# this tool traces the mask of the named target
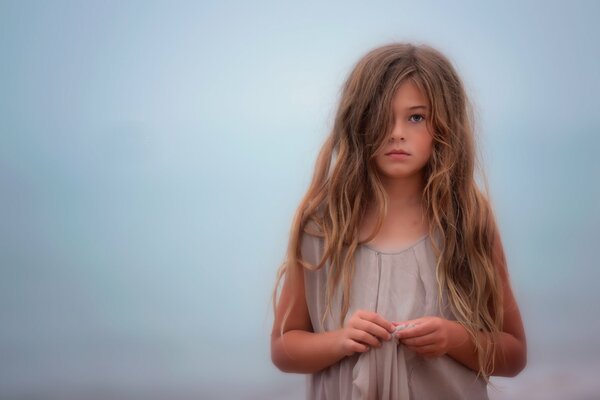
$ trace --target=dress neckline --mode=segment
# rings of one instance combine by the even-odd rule
[[[429,237],[429,232],[421,237],[411,244],[404,247],[398,250],[390,251],[382,250],[365,243],[364,243],[359,246],[374,252],[380,254],[391,255],[395,255],[403,253],[411,249],[420,243],[428,237]]]

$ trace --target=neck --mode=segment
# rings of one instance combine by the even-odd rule
[[[422,202],[422,195],[425,184],[422,174],[418,174],[410,177],[393,179],[385,177],[380,178],[386,191],[388,203],[388,211],[390,212],[399,211],[411,207],[420,206]]]

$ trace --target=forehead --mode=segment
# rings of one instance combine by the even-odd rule
[[[428,107],[429,103],[428,98],[412,79],[407,79],[401,83],[394,94],[392,101],[392,108],[402,110],[418,106],[423,106]]]

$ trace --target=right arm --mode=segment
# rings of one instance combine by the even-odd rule
[[[357,311],[349,320],[344,328],[320,333],[314,333],[305,298],[303,270],[298,275],[298,282],[292,283],[285,279],[276,311],[271,338],[271,354],[272,362],[283,372],[312,373],[319,371],[334,364],[343,358],[358,352],[367,352],[371,347],[377,347],[381,346],[380,340],[388,340],[393,329],[391,322],[385,320],[377,314],[366,311]],[[293,297],[296,299],[286,322],[282,335],[280,334],[283,317]]]

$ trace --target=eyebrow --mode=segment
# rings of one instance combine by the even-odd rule
[[[424,105],[415,105],[417,106],[412,106],[408,108],[407,109],[407,110],[420,109],[428,109],[428,107]]]

